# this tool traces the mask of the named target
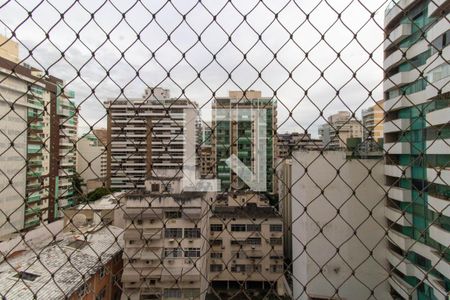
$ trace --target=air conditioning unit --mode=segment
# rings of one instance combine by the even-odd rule
[[[193,239],[191,239],[190,238],[189,243],[193,243]]]
[[[233,260],[233,263],[236,263],[236,260]]]
[[[175,242],[175,239],[171,238],[172,239],[169,239],[170,244],[171,243]]]
[[[175,261],[171,259],[167,261],[169,264],[173,264],[174,262]]]
[[[252,245],[251,248],[253,250],[257,249],[256,248],[256,246]]]
[[[271,233],[271,237],[274,237],[276,235],[273,233]]]
[[[210,235],[214,235],[214,232],[210,232]]]
[[[187,264],[192,264],[192,261],[188,259],[186,259],[185,262]]]
[[[222,244],[221,249],[225,249],[225,246],[223,245]]]

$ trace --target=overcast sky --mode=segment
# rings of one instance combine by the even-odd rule
[[[259,89],[266,96],[273,96],[275,91],[278,99],[278,125],[281,132],[306,130],[317,136],[317,125],[324,123],[324,118],[338,110],[349,109],[360,115],[360,109],[371,105],[382,97],[382,64],[383,24],[385,0],[325,0],[270,0],[262,1],[190,0],[112,1],[105,4],[103,0],[63,1],[24,0],[20,1],[0,1],[0,32],[10,37],[12,29],[21,45],[21,57],[34,66],[48,70],[51,74],[66,80],[68,87],[76,92],[76,103],[81,105],[80,132],[86,132],[90,126],[106,127],[106,120],[103,102],[108,98],[120,97],[122,87],[126,97],[141,97],[146,86],[159,86],[169,88],[173,97],[187,97],[203,106],[202,117],[210,120],[210,105],[213,94],[225,96],[229,90]],[[368,91],[373,91],[371,98]]]

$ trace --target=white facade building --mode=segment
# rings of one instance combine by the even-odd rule
[[[376,299],[390,299],[387,281],[388,269],[386,257],[387,245],[384,212],[385,191],[383,187],[383,158],[347,160],[345,152],[337,151],[326,152],[322,155],[317,151],[297,151],[293,153],[292,166],[292,239],[293,287],[294,299],[345,299],[349,300],[370,299],[372,290]],[[367,173],[371,169],[371,176]],[[306,171],[304,166],[308,166]]]

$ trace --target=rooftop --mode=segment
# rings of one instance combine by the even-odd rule
[[[112,210],[118,208],[118,204],[120,204],[121,200],[126,198],[125,197],[126,193],[124,192],[116,192],[109,195],[104,196],[98,200],[83,204],[81,204],[73,208],[73,209],[78,210],[106,210],[110,209]]]
[[[33,299],[35,294],[38,299],[62,299],[76,291],[84,284],[83,277],[88,278],[90,274],[95,274],[102,266],[122,251],[123,246],[122,229],[112,226],[106,226],[97,231],[84,234],[58,234],[55,241],[49,239],[47,245],[40,249],[35,248],[22,250],[18,252],[9,253],[8,258],[0,257],[3,261],[0,265],[0,295],[9,299]]]

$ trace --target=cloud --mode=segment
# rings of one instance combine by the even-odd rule
[[[228,89],[261,89],[265,95],[272,96],[275,92],[279,99],[278,112],[280,131],[308,129],[315,135],[319,124],[324,122],[323,118],[336,111],[348,108],[359,111],[381,98],[383,32],[382,27],[384,1],[378,0],[362,4],[358,1],[211,1],[186,1],[182,0],[141,2],[135,3],[90,1],[77,2],[61,1],[45,1],[36,8],[38,1],[9,2],[0,8],[0,16],[23,45],[22,57],[27,55],[26,49],[34,49],[32,57],[26,61],[49,70],[54,75],[68,81],[68,87],[76,92],[76,102],[81,105],[81,133],[93,125],[100,127],[106,126],[105,112],[102,103],[108,98],[120,97],[122,88],[126,97],[140,97],[146,86],[159,85],[170,88],[173,96],[185,96],[200,103],[204,110],[202,114],[208,119],[213,93],[226,96]],[[27,11],[33,11],[31,19]],[[319,116],[322,109],[325,116]],[[370,98],[368,90],[373,92]]]

